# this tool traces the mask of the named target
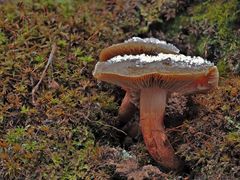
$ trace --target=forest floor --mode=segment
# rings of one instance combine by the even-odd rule
[[[160,0],[156,1],[124,0],[107,1],[81,0],[27,0],[23,1],[4,0],[0,2],[0,179],[154,179],[238,179],[240,175],[240,46],[240,4],[238,0],[208,0],[204,1],[192,0]],[[172,43],[178,47],[184,55],[201,56],[216,64],[220,72],[219,87],[213,90],[207,94],[175,97],[169,99],[165,118],[167,134],[178,156],[186,162],[182,172],[166,171],[153,160],[147,151],[138,128],[139,115],[130,121],[129,125],[136,125],[136,129],[139,134],[134,137],[126,136],[123,141],[121,130],[116,128],[118,110],[125,92],[120,88],[94,79],[92,73],[100,52],[104,48],[123,41],[134,36],[145,37],[154,37]],[[48,67],[49,60],[53,60]],[[40,80],[39,87],[35,87]],[[53,58],[49,57],[52,53]]]

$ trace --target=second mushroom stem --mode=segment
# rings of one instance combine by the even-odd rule
[[[127,90],[126,93],[119,110],[118,119],[118,123],[120,123],[116,126],[119,128],[123,128],[127,123],[134,115],[134,114],[137,109],[131,101],[130,93]]]
[[[167,91],[163,89],[159,88],[146,88],[141,90],[140,101],[140,124],[144,140],[145,143],[149,152],[156,161],[162,165],[167,168],[174,169],[179,169],[180,162],[175,155],[174,150],[171,145],[165,133],[164,121],[163,121],[166,104],[167,98]]]

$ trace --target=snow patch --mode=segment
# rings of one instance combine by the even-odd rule
[[[107,61],[109,63],[117,63],[127,61],[136,61],[138,67],[140,63],[141,64],[145,64],[154,62],[158,61],[159,62],[163,61],[170,64],[179,63],[184,64],[187,66],[193,66],[191,65],[199,66],[204,65],[213,66],[214,64],[198,56],[199,57],[193,56],[193,57],[180,54],[169,54],[159,53],[158,55],[154,56],[144,54],[136,55],[122,55],[124,56],[119,55],[112,58]]]

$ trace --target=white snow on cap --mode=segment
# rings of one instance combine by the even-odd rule
[[[193,56],[193,57],[180,54],[169,54],[159,53],[158,55],[154,56],[142,54],[138,55],[127,55],[121,56],[119,55],[112,58],[107,61],[109,63],[117,63],[127,61],[135,61],[139,64],[146,64],[150,63],[155,62],[167,61],[172,64],[180,63],[181,65],[192,66],[202,66],[200,65],[209,66],[213,66],[214,64],[198,56],[199,57]]]
[[[165,41],[164,41],[154,38],[150,37],[152,38],[145,38],[135,37],[131,37],[133,38],[124,41],[125,43],[132,42],[138,42],[150,44],[155,44],[160,46],[161,48],[166,49],[167,49],[176,53],[179,53],[180,51],[177,47],[170,43],[168,43]]]

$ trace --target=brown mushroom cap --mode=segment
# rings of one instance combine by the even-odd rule
[[[133,55],[118,56],[104,62],[98,62],[93,73],[96,78],[107,82],[115,84],[127,89],[132,89],[136,90],[149,87],[157,87],[165,89],[170,92],[177,92],[183,94],[199,92],[204,92],[208,90],[217,86],[218,82],[218,71],[216,66],[209,62],[199,57],[193,57],[181,55],[165,54],[160,53],[156,56],[140,55]]]
[[[106,61],[118,55],[134,55],[143,54],[152,55],[156,55],[160,53],[168,53],[175,54],[179,53],[179,49],[173,45],[164,41],[161,41],[157,39],[153,38],[148,38],[142,39],[138,37],[134,37],[122,43],[116,44],[102,50],[99,57],[100,61]]]

